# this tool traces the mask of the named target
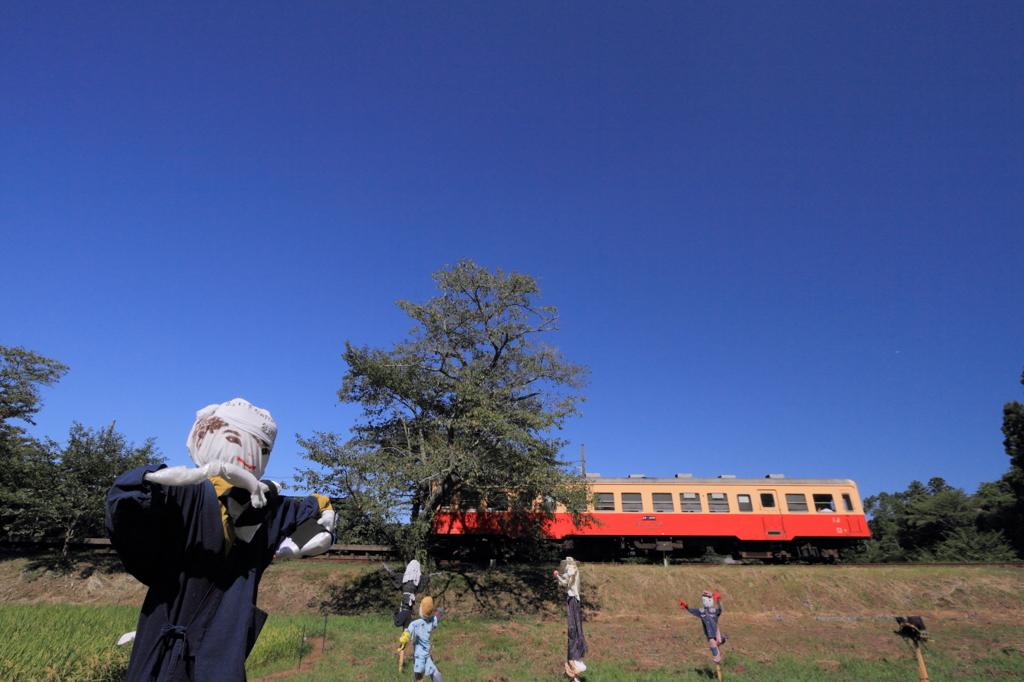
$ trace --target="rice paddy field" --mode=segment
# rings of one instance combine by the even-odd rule
[[[722,629],[731,636],[724,648],[723,679],[762,681],[918,680],[913,650],[895,633],[894,615],[922,615],[934,640],[925,647],[931,681],[1024,679],[1024,570],[1012,567],[847,567],[583,566],[586,626],[589,651],[584,682],[713,679],[715,674],[697,619],[678,609],[680,597],[694,603],[706,586],[723,592]],[[401,632],[390,623],[393,597],[373,568],[317,562],[292,562],[271,566],[264,579],[260,606],[272,614],[247,664],[249,680],[309,682],[411,679],[411,661],[398,673],[397,637]],[[24,557],[0,557],[0,681],[114,682],[122,680],[130,651],[113,645],[121,634],[133,629],[144,591],[112,563],[99,562],[73,575],[54,575]],[[567,680],[562,668],[566,638],[560,595],[550,588],[550,566],[497,570],[449,570],[430,590],[448,612],[434,636],[434,658],[446,681],[522,682]]]

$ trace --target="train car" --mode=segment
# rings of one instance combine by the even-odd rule
[[[543,528],[545,535],[580,556],[595,560],[650,553],[694,558],[711,552],[740,559],[834,561],[841,550],[861,543],[871,536],[855,482],[845,479],[786,479],[779,474],[761,478],[697,478],[682,474],[669,478],[650,478],[635,475],[624,478],[605,478],[590,473],[587,477],[596,502],[588,509],[596,522],[582,528],[575,527],[567,510],[558,506]],[[510,532],[507,513],[487,508],[486,500],[468,496],[463,503],[457,500],[436,516],[433,531],[436,546],[449,553],[457,549],[469,550]]]

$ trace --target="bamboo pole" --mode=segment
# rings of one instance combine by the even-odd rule
[[[919,675],[921,682],[929,682],[928,674],[923,654],[921,642],[919,639],[915,639],[915,651],[917,659]]]

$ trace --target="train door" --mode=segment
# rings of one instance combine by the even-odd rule
[[[779,497],[775,490],[765,489],[759,489],[757,492],[757,501],[759,505],[761,517],[766,535],[770,539],[781,539],[785,537],[785,531],[782,516]]]

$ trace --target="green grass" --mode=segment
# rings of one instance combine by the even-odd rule
[[[44,604],[5,604],[0,609],[0,680],[8,682],[119,682],[124,679],[132,645],[116,647],[119,636],[136,628],[138,607]],[[248,675],[253,678],[297,666],[303,629],[308,638],[322,635],[324,619],[316,616],[280,617],[270,616],[247,662]],[[303,656],[308,658],[313,648],[307,641],[303,646]]]
[[[85,606],[50,604],[6,604],[0,608],[0,680],[7,682],[65,681],[70,682],[113,682],[123,679],[129,656],[128,647],[116,647],[119,635],[134,629],[138,616],[138,608],[121,606]]]
[[[917,679],[913,652],[892,634],[892,624],[880,622],[817,626],[813,618],[794,623],[735,622],[736,639],[725,648],[724,678],[765,682],[833,682],[838,679],[892,682]],[[122,680],[130,651],[113,645],[119,635],[133,628],[138,611],[130,606],[19,605],[0,606],[0,678],[5,682],[116,682]],[[447,616],[434,634],[435,660],[447,682],[563,682],[564,626],[561,621],[536,618],[503,619]],[[686,627],[664,629],[656,639],[656,621],[587,624],[591,650],[584,682],[651,682],[713,679],[714,670],[694,624],[684,620]],[[296,682],[363,682],[411,679],[411,659],[399,677],[395,652],[399,631],[386,616],[330,616],[327,626],[328,643],[314,665],[310,663],[312,644],[305,642],[303,668],[287,679]],[[941,638],[926,649],[932,680],[990,680],[995,677],[1024,678],[1023,629],[1003,622],[935,622],[932,634]],[[308,638],[321,636],[325,622],[321,616],[270,617],[247,664],[249,679],[296,668],[303,627]],[[799,645],[801,655],[789,653]]]

